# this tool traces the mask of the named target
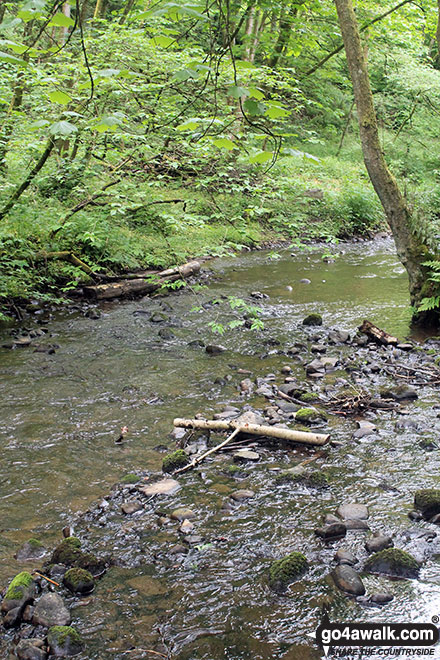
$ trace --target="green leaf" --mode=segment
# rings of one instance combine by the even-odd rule
[[[268,117],[272,119],[276,119],[288,116],[292,112],[282,106],[274,104],[270,104],[267,108],[265,113]]]
[[[227,93],[234,98],[239,98],[243,96],[249,96],[249,90],[240,86],[237,86],[233,85],[228,88]]]
[[[112,115],[108,115],[100,118],[99,123],[94,126],[95,130],[96,130],[100,133],[107,132],[112,132],[116,131],[117,126],[121,125],[121,120],[118,116]]]
[[[238,69],[251,69],[255,68],[255,65],[248,61],[236,60],[235,63],[235,67]]]
[[[53,17],[49,23],[50,26],[65,27],[70,27],[74,25],[75,23],[73,19],[68,16],[67,16],[61,12],[57,12]]]
[[[101,79],[110,78],[119,75],[120,71],[119,69],[104,69],[102,70],[101,70],[96,73],[96,77]]]
[[[189,78],[194,79],[198,78],[198,72],[188,68],[176,72],[173,76],[173,80],[177,80],[181,82],[183,82],[189,79]]]
[[[249,95],[257,100],[261,100],[265,98],[265,96],[263,92],[259,89],[255,87],[249,87]]]
[[[38,120],[32,123],[29,128],[33,131],[46,126],[50,124],[51,123],[47,120],[41,119],[42,120]]]
[[[221,149],[226,149],[230,151],[237,147],[237,145],[231,140],[227,138],[219,138],[213,140],[213,144],[217,147]]]
[[[163,48],[167,48],[169,47],[177,41],[173,38],[167,36],[161,35],[153,37],[149,41],[149,43],[154,46],[158,46]]]
[[[185,122],[177,126],[177,130],[182,131],[187,131],[187,130],[191,131],[197,129],[200,124],[200,120],[196,119],[190,119]]]
[[[249,158],[249,162],[255,164],[261,164],[265,163],[273,158],[273,152],[265,151],[260,151],[255,154],[251,157]]]
[[[65,120],[60,121],[55,123],[51,125],[49,129],[49,133],[54,136],[61,136],[66,137],[71,135],[78,130],[76,126]]]
[[[259,116],[263,115],[266,109],[266,105],[259,102],[253,99],[246,99],[243,105],[244,109],[249,115],[254,116]]]
[[[207,20],[207,17],[202,14],[194,8],[197,5],[183,5],[176,3],[171,2],[166,4],[161,8],[157,10],[150,13],[151,16],[160,16],[167,15],[170,19],[175,21],[178,20],[184,16],[188,16],[202,20]]]
[[[57,91],[50,92],[48,96],[51,102],[60,104],[65,105],[72,101],[72,98],[67,94],[59,90],[55,90]]]
[[[27,66],[27,62],[10,54],[3,52],[0,51],[0,62],[5,62],[9,64],[12,64],[25,67]]]

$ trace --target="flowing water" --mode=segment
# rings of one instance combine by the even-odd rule
[[[160,471],[163,455],[157,445],[175,446],[170,434],[174,417],[212,416],[226,405],[265,407],[265,399],[246,399],[239,393],[240,369],[250,370],[255,377],[277,374],[286,363],[304,380],[303,365],[275,351],[311,338],[300,323],[308,312],[321,312],[326,326],[354,331],[364,317],[402,338],[410,335],[406,277],[396,259],[391,241],[348,245],[334,263],[323,263],[321,249],[295,255],[283,250],[280,259],[271,261],[266,251],[213,260],[206,265],[214,274],[207,287],[199,291],[184,290],[169,297],[105,304],[98,320],[87,319],[81,310],[59,313],[48,319],[37,315],[28,327],[45,325],[49,332],[43,341],[60,345],[55,354],[33,352],[33,348],[0,349],[1,372],[0,583],[6,584],[12,575],[28,567],[12,558],[20,544],[35,536],[51,548],[60,540],[62,528],[110,492],[110,486],[132,471]],[[126,545],[128,561],[108,569],[87,606],[73,609],[73,622],[82,633],[88,648],[78,659],[160,658],[157,652],[179,660],[316,659],[322,655],[306,635],[316,629],[322,604],[329,604],[332,620],[428,620],[440,611],[440,564],[431,559],[424,567],[419,581],[392,581],[366,576],[367,590],[388,589],[396,598],[382,610],[367,608],[339,593],[328,576],[336,547],[351,547],[362,559],[365,534],[350,532],[345,541],[327,548],[314,536],[314,528],[343,501],[358,501],[369,505],[371,529],[394,533],[411,526],[408,517],[415,488],[439,484],[438,451],[428,453],[419,446],[421,437],[436,440],[440,426],[434,406],[438,401],[436,390],[428,387],[419,390],[420,401],[409,406],[415,428],[398,433],[395,429],[396,413],[381,411],[375,419],[380,432],[357,443],[350,438],[356,424],[332,416],[328,424],[333,438],[343,442],[317,464],[333,475],[330,489],[318,492],[302,487],[275,487],[273,467],[288,467],[309,454],[294,449],[261,448],[261,462],[247,469],[245,479],[238,481],[221,470],[232,461],[227,454],[182,477],[180,493],[152,503],[140,526],[127,517],[112,518],[112,525],[80,530],[94,550],[123,553]],[[228,305],[211,302],[224,296],[247,298],[256,289],[270,297],[252,304],[261,304],[265,329],[259,334],[239,328],[213,339],[207,323],[228,320]],[[305,551],[312,569],[283,596],[270,592],[263,580],[271,561],[293,550]],[[184,504],[196,512],[195,527],[203,542],[184,556],[169,556],[168,549],[180,540],[176,522],[158,526],[158,511],[167,513]],[[252,488],[257,496],[230,513],[221,510],[222,501],[236,488]],[[164,325],[149,322],[150,313],[158,310],[170,316],[174,337],[162,340],[157,333]],[[187,345],[194,340],[222,344],[229,350],[217,356],[209,356],[202,347]],[[124,444],[114,444],[122,426],[129,427]],[[135,530],[136,561],[129,560]],[[334,345],[327,353],[335,356],[343,349]],[[306,347],[301,358],[312,360]]]

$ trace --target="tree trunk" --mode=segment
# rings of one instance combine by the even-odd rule
[[[96,3],[93,18],[95,19],[99,19],[103,17],[105,12],[105,10],[106,0],[97,0]]]
[[[280,17],[278,38],[274,48],[273,54],[269,62],[269,66],[276,68],[282,55],[286,50],[290,40],[292,25],[298,11],[296,6],[292,6],[288,13],[283,10]]]
[[[440,0],[437,0],[438,2],[437,18],[436,33],[436,51],[434,59],[434,65],[436,69],[440,69]]]
[[[398,256],[408,273],[411,304],[416,307],[423,296],[422,289],[427,277],[426,269],[421,265],[428,257],[428,250],[415,235],[411,226],[411,216],[409,208],[397,184],[386,163],[381,149],[377,121],[366,63],[359,30],[351,0],[335,0],[341,30],[356,103],[361,141],[365,165],[374,188],[381,202],[395,241]]]

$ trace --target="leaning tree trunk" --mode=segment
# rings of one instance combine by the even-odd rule
[[[380,144],[377,121],[366,63],[359,30],[351,0],[335,0],[341,30],[356,103],[361,141],[365,165],[374,188],[380,200],[395,241],[398,257],[408,272],[411,304],[416,307],[424,295],[423,286],[427,280],[427,273],[422,264],[428,257],[427,249],[414,233],[411,227],[411,214],[407,204],[394,177],[387,166]]]

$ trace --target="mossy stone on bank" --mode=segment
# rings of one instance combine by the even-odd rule
[[[2,612],[8,612],[16,607],[21,607],[28,601],[32,600],[35,595],[35,584],[31,574],[27,571],[23,571],[15,576],[10,583],[2,602],[1,607]]]
[[[416,509],[420,510],[425,519],[427,520],[440,513],[440,489],[421,489],[415,492],[414,503]]]
[[[76,655],[83,650],[84,645],[80,636],[76,629],[70,626],[53,626],[48,630],[47,640],[50,647],[51,654],[57,657],[67,657]]]
[[[189,457],[184,450],[180,449],[165,456],[163,461],[162,468],[163,472],[170,473],[176,470],[186,466],[190,461]]]
[[[130,473],[123,476],[120,481],[124,484],[134,484],[140,481],[141,477],[133,473]]]
[[[325,419],[325,416],[319,411],[314,408],[308,408],[300,408],[295,414],[295,421],[302,424],[311,424],[321,419]]]
[[[93,592],[95,585],[94,578],[90,572],[81,568],[73,568],[68,570],[64,576],[63,581],[64,585],[73,593],[87,594]]]
[[[304,318],[304,319],[302,323],[307,326],[321,326],[323,322],[322,316],[317,313],[313,313]]]
[[[366,572],[387,575],[395,577],[410,578],[417,578],[421,567],[414,557],[407,552],[396,548],[387,548],[370,556],[363,567]]]
[[[81,542],[77,537],[68,537],[61,542],[55,549],[51,558],[50,563],[55,564],[63,564],[67,566],[72,566],[80,558],[82,554],[80,550]]]
[[[305,574],[308,569],[308,563],[306,558],[301,552],[292,552],[284,558],[274,561],[270,567],[269,572],[269,584],[270,588],[276,591],[284,591],[291,582]]]

